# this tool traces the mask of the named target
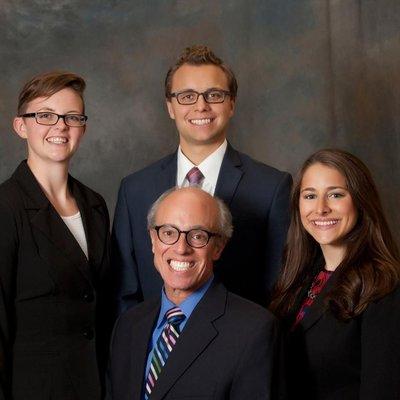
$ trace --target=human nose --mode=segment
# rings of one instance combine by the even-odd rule
[[[330,212],[330,208],[328,204],[328,200],[325,196],[321,196],[317,199],[316,208],[316,212],[321,215],[322,215],[326,214]]]
[[[58,127],[62,129],[66,129],[68,126],[65,122],[65,116],[58,115],[58,120],[56,124],[54,125],[57,127]]]
[[[186,254],[190,252],[192,248],[191,247],[187,242],[186,239],[186,233],[182,232],[181,232],[178,240],[175,244],[175,251],[179,254]]]
[[[210,107],[209,103],[206,102],[204,97],[204,93],[199,93],[198,98],[196,104],[196,108],[198,111],[209,110],[210,108]]]

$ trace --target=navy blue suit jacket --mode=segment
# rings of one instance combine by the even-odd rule
[[[267,305],[270,289],[278,275],[289,219],[288,210],[289,194],[292,180],[290,174],[283,172],[252,159],[228,145],[221,167],[217,182],[215,195],[224,200],[229,207],[233,216],[234,233],[215,268],[214,272],[230,291],[263,305]],[[162,281],[154,266],[150,238],[147,229],[146,217],[151,204],[166,190],[176,185],[177,165],[177,157],[176,152],[143,169],[123,179],[120,188],[114,219],[112,247],[112,264],[118,274],[117,294],[119,313],[144,300],[158,295],[162,286]]]
[[[229,292],[220,284],[213,282],[194,310],[183,330],[163,369],[151,395],[151,400],[190,399],[270,400],[277,398],[280,389],[277,375],[279,371],[280,340],[277,322],[268,311]],[[116,323],[111,342],[111,352],[107,395],[107,400],[142,400],[144,376],[149,343],[160,309],[160,295],[158,298],[146,301],[123,314]]]

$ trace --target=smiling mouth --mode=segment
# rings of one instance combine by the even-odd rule
[[[66,144],[68,141],[69,140],[65,137],[50,137],[45,140],[48,142],[54,144]]]
[[[215,118],[202,118],[200,119],[189,119],[189,121],[190,123],[198,126],[202,126],[210,124],[214,121]]]
[[[331,220],[315,220],[310,222],[315,226],[319,228],[329,228],[335,226],[339,221],[338,219],[335,219]]]
[[[181,261],[174,260],[170,260],[169,263],[170,267],[175,271],[179,272],[186,271],[193,267],[194,265],[194,263],[193,262]]]

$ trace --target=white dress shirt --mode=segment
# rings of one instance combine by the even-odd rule
[[[216,150],[200,163],[197,167],[203,174],[204,178],[201,184],[201,188],[209,193],[209,194],[214,195],[218,177],[222,162],[224,156],[227,148],[226,138],[223,143]],[[176,184],[180,187],[186,187],[190,185],[186,177],[187,173],[194,167],[196,167],[183,153],[179,145],[177,156],[177,179]]]

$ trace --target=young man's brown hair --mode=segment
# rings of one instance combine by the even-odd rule
[[[175,72],[184,64],[193,65],[214,65],[222,69],[226,76],[227,77],[229,90],[232,99],[236,98],[238,86],[237,83],[236,78],[233,72],[221,59],[217,57],[209,47],[202,45],[195,45],[186,48],[179,57],[176,63],[168,70],[165,81],[165,95],[168,101],[171,97],[172,78]]]

